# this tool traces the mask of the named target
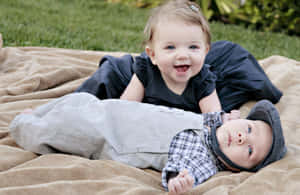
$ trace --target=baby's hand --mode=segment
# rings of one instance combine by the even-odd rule
[[[189,175],[187,170],[183,170],[175,177],[169,180],[168,184],[169,194],[167,195],[179,195],[188,191],[193,188],[194,181],[193,177],[190,175]]]
[[[240,119],[240,111],[238,110],[231,110],[231,112],[230,112],[228,120],[231,120]]]
[[[223,117],[223,123],[224,123],[231,120],[239,119],[240,117],[240,111],[238,110],[233,110],[229,113],[225,113],[222,117]]]

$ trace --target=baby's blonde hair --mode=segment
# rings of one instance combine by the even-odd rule
[[[144,33],[145,37],[144,42],[145,45],[150,45],[152,42],[156,26],[161,19],[180,19],[188,23],[197,25],[201,26],[203,33],[204,33],[207,46],[210,47],[211,42],[211,38],[209,26],[208,22],[201,12],[200,7],[195,3],[188,0],[169,0],[164,4],[156,8],[154,8],[152,12],[144,29]]]

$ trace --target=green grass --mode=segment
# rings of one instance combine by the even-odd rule
[[[141,46],[143,29],[150,10],[133,8],[116,4],[108,4],[103,0],[4,0],[0,0],[0,28],[4,41],[4,47],[11,46],[40,46],[91,50],[137,52],[144,51]],[[252,53],[255,57],[259,59],[274,55],[280,55],[295,59],[300,61],[300,53],[298,49],[300,44],[300,37],[292,37],[282,34],[259,32],[248,30],[240,26],[228,25],[224,25],[220,23],[211,23],[211,29],[213,37],[213,41],[220,40],[229,40],[241,45]]]

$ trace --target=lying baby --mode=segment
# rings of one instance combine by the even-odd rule
[[[59,98],[37,108],[31,112],[23,113],[15,117],[10,126],[10,133],[19,145],[30,151],[41,154],[59,152],[78,155],[92,159],[107,159],[119,161],[140,168],[152,168],[162,171],[162,186],[172,194],[181,194],[200,184],[218,172],[223,170],[240,171],[257,171],[269,164],[282,158],[286,154],[286,149],[279,114],[273,104],[266,100],[259,101],[252,109],[246,119],[225,120],[229,116],[221,112],[198,114],[181,110],[148,104],[114,99],[106,100],[100,100],[87,93],[75,93]]]
[[[204,128],[201,133],[194,129],[185,130],[177,134],[171,142],[168,161],[163,170],[162,181],[164,187],[169,190],[170,194],[180,194],[187,191],[196,185],[200,184],[219,171],[225,170],[238,171],[246,171],[255,172],[269,164],[282,158],[286,154],[286,149],[279,114],[273,104],[266,100],[262,100],[255,105],[250,112],[247,119],[230,120],[222,125],[220,120],[209,124],[210,128]]]

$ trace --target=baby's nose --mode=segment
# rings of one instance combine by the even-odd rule
[[[238,132],[237,135],[237,144],[241,145],[242,144],[246,141],[246,137],[244,133],[240,132]]]
[[[181,53],[177,55],[177,59],[180,60],[186,60],[188,58],[188,54],[184,53]]]
[[[184,59],[188,57],[189,56],[188,51],[188,50],[184,48],[181,48],[177,50],[177,58],[182,59],[183,58]]]

